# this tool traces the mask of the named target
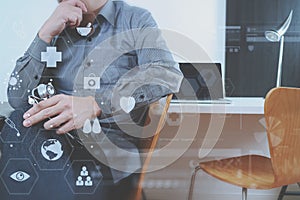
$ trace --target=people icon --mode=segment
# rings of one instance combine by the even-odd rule
[[[84,183],[81,176],[79,176],[77,177],[76,186],[84,186]]]
[[[86,166],[82,166],[82,171],[81,169],[80,176],[81,176],[85,177],[89,175],[88,171]]]
[[[93,186],[93,182],[91,176],[90,178],[88,170],[86,166],[82,166],[80,173],[80,174],[77,178],[76,183],[75,185],[80,187],[84,186],[89,187]]]
[[[91,187],[89,186],[93,186],[93,183],[90,176],[88,176],[86,177],[85,186]]]

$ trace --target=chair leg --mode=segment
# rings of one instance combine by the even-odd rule
[[[197,173],[201,168],[202,167],[198,166],[194,169],[194,171],[192,175],[189,189],[188,200],[192,200],[193,196],[193,192],[195,181],[195,180]]]
[[[282,200],[286,192],[288,186],[286,185],[284,186],[282,186],[281,190],[278,197],[278,200]]]
[[[242,188],[242,200],[247,200],[247,188]]]
[[[146,199],[146,195],[143,189],[142,191],[142,200],[146,200],[147,198]]]

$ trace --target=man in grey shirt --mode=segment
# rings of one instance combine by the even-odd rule
[[[36,104],[24,113],[23,125],[28,128],[42,122],[45,130],[55,130],[57,134],[65,134],[83,128],[87,120],[99,120],[103,132],[118,145],[133,152],[137,150],[134,142],[130,141],[122,129],[117,125],[121,122],[125,123],[136,122],[140,123],[149,104],[168,94],[178,92],[183,77],[177,65],[168,49],[154,20],[149,12],[141,8],[130,6],[122,1],[98,0],[62,0],[53,13],[40,29],[34,40],[24,55],[18,60],[12,75],[17,74],[22,81],[19,90],[8,89],[8,97],[10,105],[16,109],[28,107],[28,97],[39,84],[51,81],[56,90],[57,94]],[[131,155],[119,155],[122,159],[123,165],[134,164],[133,168],[124,170],[112,166],[111,173],[115,183],[128,176],[140,168],[139,159]],[[48,60],[43,58],[43,54],[50,52],[50,46],[55,53],[49,57],[53,60],[53,55],[62,55],[55,61],[54,66],[50,66]],[[118,152],[102,149],[107,159],[108,165],[114,165],[111,157]],[[120,105],[124,97],[132,102],[129,110]],[[99,77],[99,83],[90,87],[86,88],[85,78],[97,82]],[[87,33],[81,32],[88,29]]]

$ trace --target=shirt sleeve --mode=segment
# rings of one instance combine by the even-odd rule
[[[123,75],[116,85],[112,95],[112,100],[113,108],[120,111],[120,99],[123,97],[133,97],[135,100],[135,109],[153,102],[169,94],[178,92],[183,78],[182,72],[179,69],[178,63],[174,61],[172,54],[168,48],[161,31],[157,26],[151,14],[147,11],[143,10],[143,13],[137,13],[138,16],[133,17],[132,27],[131,31],[134,39],[134,48],[137,56],[138,64],[134,69]]]
[[[30,46],[23,56],[17,60],[16,65],[11,75],[7,90],[8,100],[10,105],[14,108],[23,108],[24,106],[28,106],[27,99],[28,101],[28,96],[32,89],[38,85],[45,67],[45,63],[41,62],[41,52],[45,52],[47,47],[51,45],[41,40],[37,35],[34,39]]]

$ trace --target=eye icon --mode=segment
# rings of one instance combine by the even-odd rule
[[[18,172],[15,172],[9,176],[12,178],[12,179],[18,182],[23,182],[30,178],[30,175],[25,172],[21,171],[16,171]]]

